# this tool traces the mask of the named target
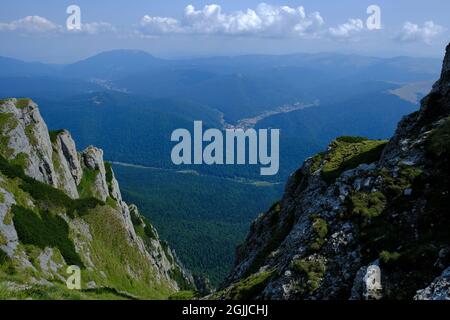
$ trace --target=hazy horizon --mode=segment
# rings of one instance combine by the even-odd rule
[[[28,63],[39,63],[53,65],[66,65],[75,63],[95,57],[102,54],[121,51],[128,52],[140,52],[148,54],[153,57],[158,59],[171,61],[182,60],[188,60],[218,58],[227,58],[253,56],[275,56],[279,57],[301,55],[339,55],[383,59],[408,58],[430,59],[437,60],[441,60],[444,56],[431,55],[427,56],[415,55],[376,55],[352,53],[333,51],[304,52],[280,53],[269,54],[261,53],[230,54],[222,54],[174,55],[158,55],[143,49],[132,49],[125,48],[121,49],[114,49],[101,51],[85,56],[83,56],[77,59],[64,62],[48,62],[44,60],[24,59],[19,57],[4,55],[0,55],[3,58],[12,59]]]
[[[259,54],[280,55],[299,53],[318,53],[327,52],[378,57],[390,57],[403,56],[440,58],[450,37],[450,23],[445,14],[450,11],[450,3],[437,0],[423,1],[353,0],[346,0],[333,3],[326,1],[271,0],[266,3],[260,0],[240,1],[212,1],[194,0],[190,1],[152,2],[136,0],[131,7],[125,0],[118,0],[113,2],[80,0],[76,2],[51,0],[44,3],[28,0],[18,0],[13,2],[4,2],[0,14],[0,39],[4,44],[0,49],[0,55],[26,61],[64,64],[81,60],[102,52],[118,49],[141,50],[163,58],[187,58],[221,56],[235,56]],[[81,29],[76,31],[66,30],[67,8],[75,3],[81,10]],[[366,11],[370,5],[379,6],[381,15],[380,26],[376,29],[370,29],[366,20],[372,15]]]

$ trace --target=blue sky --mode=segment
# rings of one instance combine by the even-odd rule
[[[419,1],[395,0],[346,0],[334,1],[326,0],[281,1],[277,0],[257,1],[252,0],[244,1],[229,0],[225,1],[139,0],[80,0],[76,1],[54,0],[37,1],[33,0],[5,0],[0,2],[0,55],[23,59],[59,63],[72,62],[103,51],[115,49],[140,49],[162,57],[181,57],[219,55],[234,55],[255,53],[268,54],[282,54],[300,52],[319,52],[328,51],[380,56],[390,56],[403,55],[441,57],[445,46],[450,41],[450,1],[436,0]],[[65,29],[66,9],[71,3],[80,6],[83,26],[81,32],[69,32]],[[366,24],[368,5],[377,4],[381,9],[382,30],[368,30]]]

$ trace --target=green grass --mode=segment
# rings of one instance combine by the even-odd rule
[[[11,159],[11,164],[19,166],[23,168],[27,168],[29,163],[29,158],[27,154],[23,153],[19,153],[12,161]]]
[[[116,211],[108,206],[104,206],[91,211],[82,218],[89,224],[93,239],[91,246],[92,259],[98,270],[102,270],[107,275],[107,280],[96,273],[88,273],[88,277],[95,281],[98,285],[112,287],[120,291],[128,292],[141,298],[152,299],[165,299],[175,292],[164,281],[160,282],[155,281],[156,272],[141,253],[128,243],[128,235],[122,224],[121,220]]]
[[[393,252],[385,251],[385,250],[381,252],[379,256],[382,263],[387,264],[394,262],[396,262],[401,256],[401,254],[397,252]]]
[[[107,183],[109,184],[111,183],[113,179],[113,175],[112,166],[110,162],[104,162],[106,174],[105,173]]]
[[[345,171],[355,168],[364,163],[369,164],[378,161],[388,141],[380,140],[370,140],[358,137],[342,137],[335,140],[330,146],[331,150],[324,156],[325,163],[322,170],[322,176],[325,181],[329,183],[333,182],[337,178]]]
[[[96,208],[97,206],[104,205],[104,202],[92,197],[77,199],[72,199],[62,191],[46,184],[33,179],[25,175],[22,168],[16,165],[12,165],[0,157],[0,171],[1,171],[8,176],[13,179],[17,177],[21,179],[20,185],[20,189],[31,196],[37,202],[42,209],[48,210],[63,209],[70,217],[74,217],[77,214],[81,216],[85,214],[90,209]]]
[[[0,155],[5,156],[3,157],[10,158],[13,153],[15,151],[8,147],[9,141],[9,137],[7,133],[8,132],[14,129],[18,124],[17,120],[15,119],[14,115],[13,115],[9,113],[0,113]]]
[[[248,277],[233,285],[231,289],[225,294],[225,298],[231,300],[248,300],[253,299],[264,290],[268,282],[272,277],[275,273],[275,271],[264,271],[259,273],[251,275]]]
[[[321,281],[326,271],[326,266],[322,261],[318,260],[310,260],[303,259],[299,260],[293,260],[292,267],[294,271],[305,277],[306,280],[300,287],[301,290],[308,290],[311,294],[318,289]]]
[[[34,245],[42,249],[49,247],[54,247],[59,249],[62,255],[68,264],[74,265],[83,266],[80,256],[76,253],[74,245],[72,241],[69,237],[69,227],[65,221],[60,217],[52,214],[49,212],[39,212],[39,215],[31,210],[13,204],[12,211],[14,224],[21,242],[26,245]]]
[[[145,224],[145,227],[142,225],[134,221],[133,222],[134,228],[136,232],[141,238],[145,240],[147,238],[155,240],[158,238],[152,226],[148,220],[143,217],[142,217]]]
[[[2,233],[0,233],[0,245],[6,245],[7,243],[7,239],[4,237]],[[2,261],[0,256],[0,262]],[[0,252],[3,252],[1,249]]]
[[[55,143],[56,142],[59,135],[63,132],[65,131],[61,129],[62,130],[53,130],[49,131],[49,135],[52,143]]]
[[[310,168],[310,172],[313,173],[317,171],[320,167],[324,159],[326,154],[325,152],[323,152],[316,154],[312,159],[311,167]]]
[[[32,146],[36,146],[38,145],[38,141],[35,135],[34,130],[34,125],[32,124],[25,126],[25,133],[29,141]]]
[[[310,249],[314,251],[318,251],[324,245],[326,236],[327,236],[328,232],[328,227],[327,222],[323,219],[315,217],[312,226],[314,232],[316,236],[313,243],[310,245]]]
[[[138,217],[132,213],[131,216],[132,222],[136,233],[144,242],[149,250],[155,250],[155,249],[151,241],[154,240],[158,240],[158,237],[148,219],[142,216]],[[166,257],[171,264],[175,266],[170,270],[169,269],[169,274],[172,279],[176,281],[180,289],[186,292],[195,289],[185,278],[182,272],[179,267],[175,265],[176,261],[172,258],[172,254],[170,250],[169,245],[166,241],[160,241],[163,252]],[[140,219],[144,222],[145,226],[142,223]]]
[[[195,300],[199,298],[198,293],[194,291],[181,291],[169,296],[168,300]]]
[[[437,158],[450,157],[450,118],[447,118],[443,123],[443,124],[436,129],[432,131],[432,132],[428,138],[426,147],[428,152],[432,155]]]
[[[387,200],[383,193],[379,192],[368,193],[362,192],[358,192],[350,197],[351,207],[351,211],[352,215],[356,216],[360,216],[369,219],[374,218],[380,216],[384,211],[386,207]]]
[[[25,175],[21,166],[13,164],[0,156],[0,170],[8,180],[7,189],[14,194],[16,201],[19,205],[14,205],[11,210],[12,218],[21,240],[24,244],[28,244],[35,245],[43,249],[47,246],[53,247],[57,247],[68,262],[82,266],[81,259],[75,251],[73,244],[69,238],[69,230],[66,222],[53,212],[65,212],[72,217],[85,214],[88,210],[104,204],[95,198],[80,199],[74,200],[69,197],[62,191],[35,180]],[[28,204],[28,199],[33,199],[36,206],[33,211],[26,207]]]
[[[168,242],[163,240],[162,242],[161,240],[161,246],[166,256],[169,260],[170,263],[174,263],[173,259],[171,258],[172,256],[170,250],[170,248]]]
[[[105,177],[108,187],[109,192],[111,193],[112,191],[112,184],[114,175],[113,173],[112,164],[109,162],[104,162],[105,170]]]
[[[391,200],[396,199],[403,197],[405,189],[410,188],[419,180],[423,172],[420,168],[415,167],[411,166],[400,166],[400,170],[395,178],[390,175],[386,170],[381,170],[379,174],[383,177],[384,185],[384,194],[388,196]]]
[[[368,141],[368,139],[364,137],[356,136],[341,136],[336,139],[337,142],[343,143],[347,143],[351,144],[360,143]]]
[[[182,272],[179,267],[176,266],[171,270],[169,272],[171,278],[176,281],[178,285],[181,290],[187,291],[195,289],[185,278]]]
[[[9,259],[9,258],[3,250],[0,250],[0,265],[2,265],[6,263]],[[1,233],[0,236],[2,236]],[[2,244],[1,241],[0,244]]]
[[[98,196],[95,190],[95,182],[97,175],[101,172],[97,170],[90,170],[86,168],[83,171],[83,176],[77,188],[79,193],[80,198],[98,197],[96,196]]]
[[[28,107],[29,103],[30,105],[31,99],[27,98],[20,98],[18,99],[17,100],[16,107],[20,109],[24,109],[24,108]]]
[[[9,113],[0,113],[0,130],[3,131],[8,131],[14,129],[17,125],[18,124],[13,114]]]
[[[115,207],[107,205],[101,201],[92,197],[73,200],[62,191],[35,180],[25,175],[22,167],[12,163],[0,156],[0,170],[3,180],[0,185],[15,196],[17,204],[13,206],[10,215],[13,221],[22,245],[39,272],[39,264],[36,259],[40,250],[49,247],[57,249],[68,264],[73,264],[82,267],[82,284],[94,280],[102,290],[70,292],[58,287],[55,292],[46,287],[32,287],[28,290],[17,292],[0,292],[0,296],[15,298],[30,297],[34,299],[84,299],[123,298],[128,299],[135,297],[147,299],[165,299],[176,291],[170,287],[166,280],[156,281],[157,272],[141,252],[129,243],[129,236]],[[89,242],[91,258],[95,265],[95,269],[85,269],[83,260],[77,253],[72,239],[75,236],[83,238],[82,234],[74,234],[65,220],[59,214],[65,213],[71,218],[84,218],[89,225],[93,240]],[[174,269],[172,276],[183,286],[181,271]],[[143,230],[144,235],[148,237],[156,237],[150,227]],[[6,264],[2,264],[2,270],[7,268]],[[29,204],[32,198],[34,205]],[[99,273],[100,269],[106,276]]]
[[[11,225],[11,224],[13,220],[12,219],[13,217],[12,210],[9,210],[6,214],[4,218],[3,223],[6,225]]]
[[[55,283],[53,286],[33,285],[25,285],[19,282],[17,285],[23,285],[17,288],[11,288],[4,283],[0,283],[0,300],[42,300],[46,301],[53,300],[131,300],[134,298],[110,288],[103,288],[88,290],[70,290],[62,284]]]

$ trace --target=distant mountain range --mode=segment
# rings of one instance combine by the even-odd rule
[[[53,65],[38,63],[30,63],[8,58],[0,58],[0,95],[4,96],[25,95],[33,98],[46,97],[65,97],[75,94],[106,90],[119,91],[143,95],[153,98],[173,98],[190,100],[221,111],[228,122],[234,123],[243,118],[248,118],[282,105],[299,102],[309,102],[314,99],[327,100],[322,96],[324,85],[328,88],[335,83],[355,84],[371,81],[380,81],[401,84],[431,80],[439,71],[439,59],[399,57],[389,59],[328,53],[269,56],[262,55],[230,57],[217,57],[182,60],[168,60],[156,58],[146,52],[127,50],[117,50],[103,53],[69,65]]]
[[[416,102],[428,91],[427,84],[438,77],[441,63],[438,59],[399,57],[390,59],[328,53],[272,56],[268,55],[255,55],[174,60],[160,59],[141,51],[120,50],[108,52],[68,65],[30,63],[8,58],[0,58],[0,97],[30,97],[40,105],[40,109],[50,129],[68,128],[81,149],[93,144],[105,149],[105,160],[170,170],[153,172],[142,168],[117,168],[117,174],[126,198],[149,210],[143,213],[151,216],[163,239],[169,240],[187,266],[196,272],[206,274],[217,284],[231,267],[235,245],[244,239],[244,231],[261,210],[281,195],[281,184],[307,158],[324,149],[331,140],[343,135],[357,135],[377,139],[385,139],[392,135],[398,121],[405,115],[418,109]],[[220,128],[226,125],[236,125],[243,119],[259,119],[254,128],[277,128],[281,129],[280,170],[279,175],[261,180],[259,168],[251,166],[197,166],[175,167],[170,160],[171,143],[170,134],[176,128],[192,128],[193,120],[203,120],[204,126]],[[234,200],[234,205],[226,206],[222,197],[211,198],[210,190],[219,190]],[[249,202],[247,198],[258,199],[255,195],[262,184],[264,200]],[[233,231],[233,236],[225,237],[219,230]],[[300,104],[315,106],[302,109],[291,107]],[[180,205],[173,206],[174,193]],[[205,262],[206,257],[215,264]],[[217,262],[225,267],[218,269]],[[183,183],[176,183],[177,179],[182,179]],[[199,245],[208,242],[208,247]]]
[[[159,59],[143,51],[118,50],[103,53],[69,65],[55,65],[25,62],[8,58],[0,58],[0,97],[20,96],[32,98],[38,102],[51,127],[68,127],[73,133],[83,147],[93,141],[104,148],[112,161],[131,162],[127,148],[133,141],[128,141],[126,132],[129,123],[143,123],[133,128],[141,143],[137,156],[132,159],[141,165],[170,167],[168,136],[175,128],[189,126],[193,120],[203,120],[209,127],[219,127],[225,124],[237,124],[240,120],[259,117],[267,113],[256,126],[277,126],[285,132],[282,138],[296,135],[295,143],[285,143],[287,149],[294,145],[306,151],[300,154],[300,159],[313,154],[337,134],[354,133],[381,138],[389,137],[399,118],[418,107],[413,103],[428,90],[427,84],[438,76],[440,65],[439,59],[400,57],[388,59],[331,53],[283,55],[252,55],[233,57],[216,57],[180,60]],[[247,168],[234,170],[221,169],[219,174],[253,176]],[[316,103],[318,108],[297,110],[288,106]],[[361,112],[365,101],[370,101],[370,119]],[[291,112],[280,114],[272,111],[283,107]],[[284,177],[296,167],[289,167],[282,171]],[[203,171],[215,174],[218,170],[202,167]],[[112,146],[110,137],[117,131],[117,136]],[[317,124],[307,129],[310,120]],[[329,123],[320,122],[328,117]]]

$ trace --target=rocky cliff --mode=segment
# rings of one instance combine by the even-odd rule
[[[111,166],[103,161],[103,151],[94,147],[78,152],[70,133],[64,130],[49,132],[35,103],[28,99],[7,99],[0,102],[0,298],[165,298],[180,290],[193,288],[193,277],[184,270],[168,245],[160,240],[157,232],[150,222],[142,216],[136,206],[126,204],[122,199],[120,189]],[[66,286],[68,276],[67,267],[76,264],[81,270],[81,291],[69,291]]]
[[[404,118],[390,141],[373,141],[357,137],[341,137],[332,142],[326,151],[309,159],[288,181],[283,199],[254,221],[247,239],[237,250],[236,264],[223,287],[213,297],[224,299],[450,299],[450,213],[449,209],[450,155],[450,44],[443,65],[441,78],[434,86],[431,93],[423,100],[419,111]]]

